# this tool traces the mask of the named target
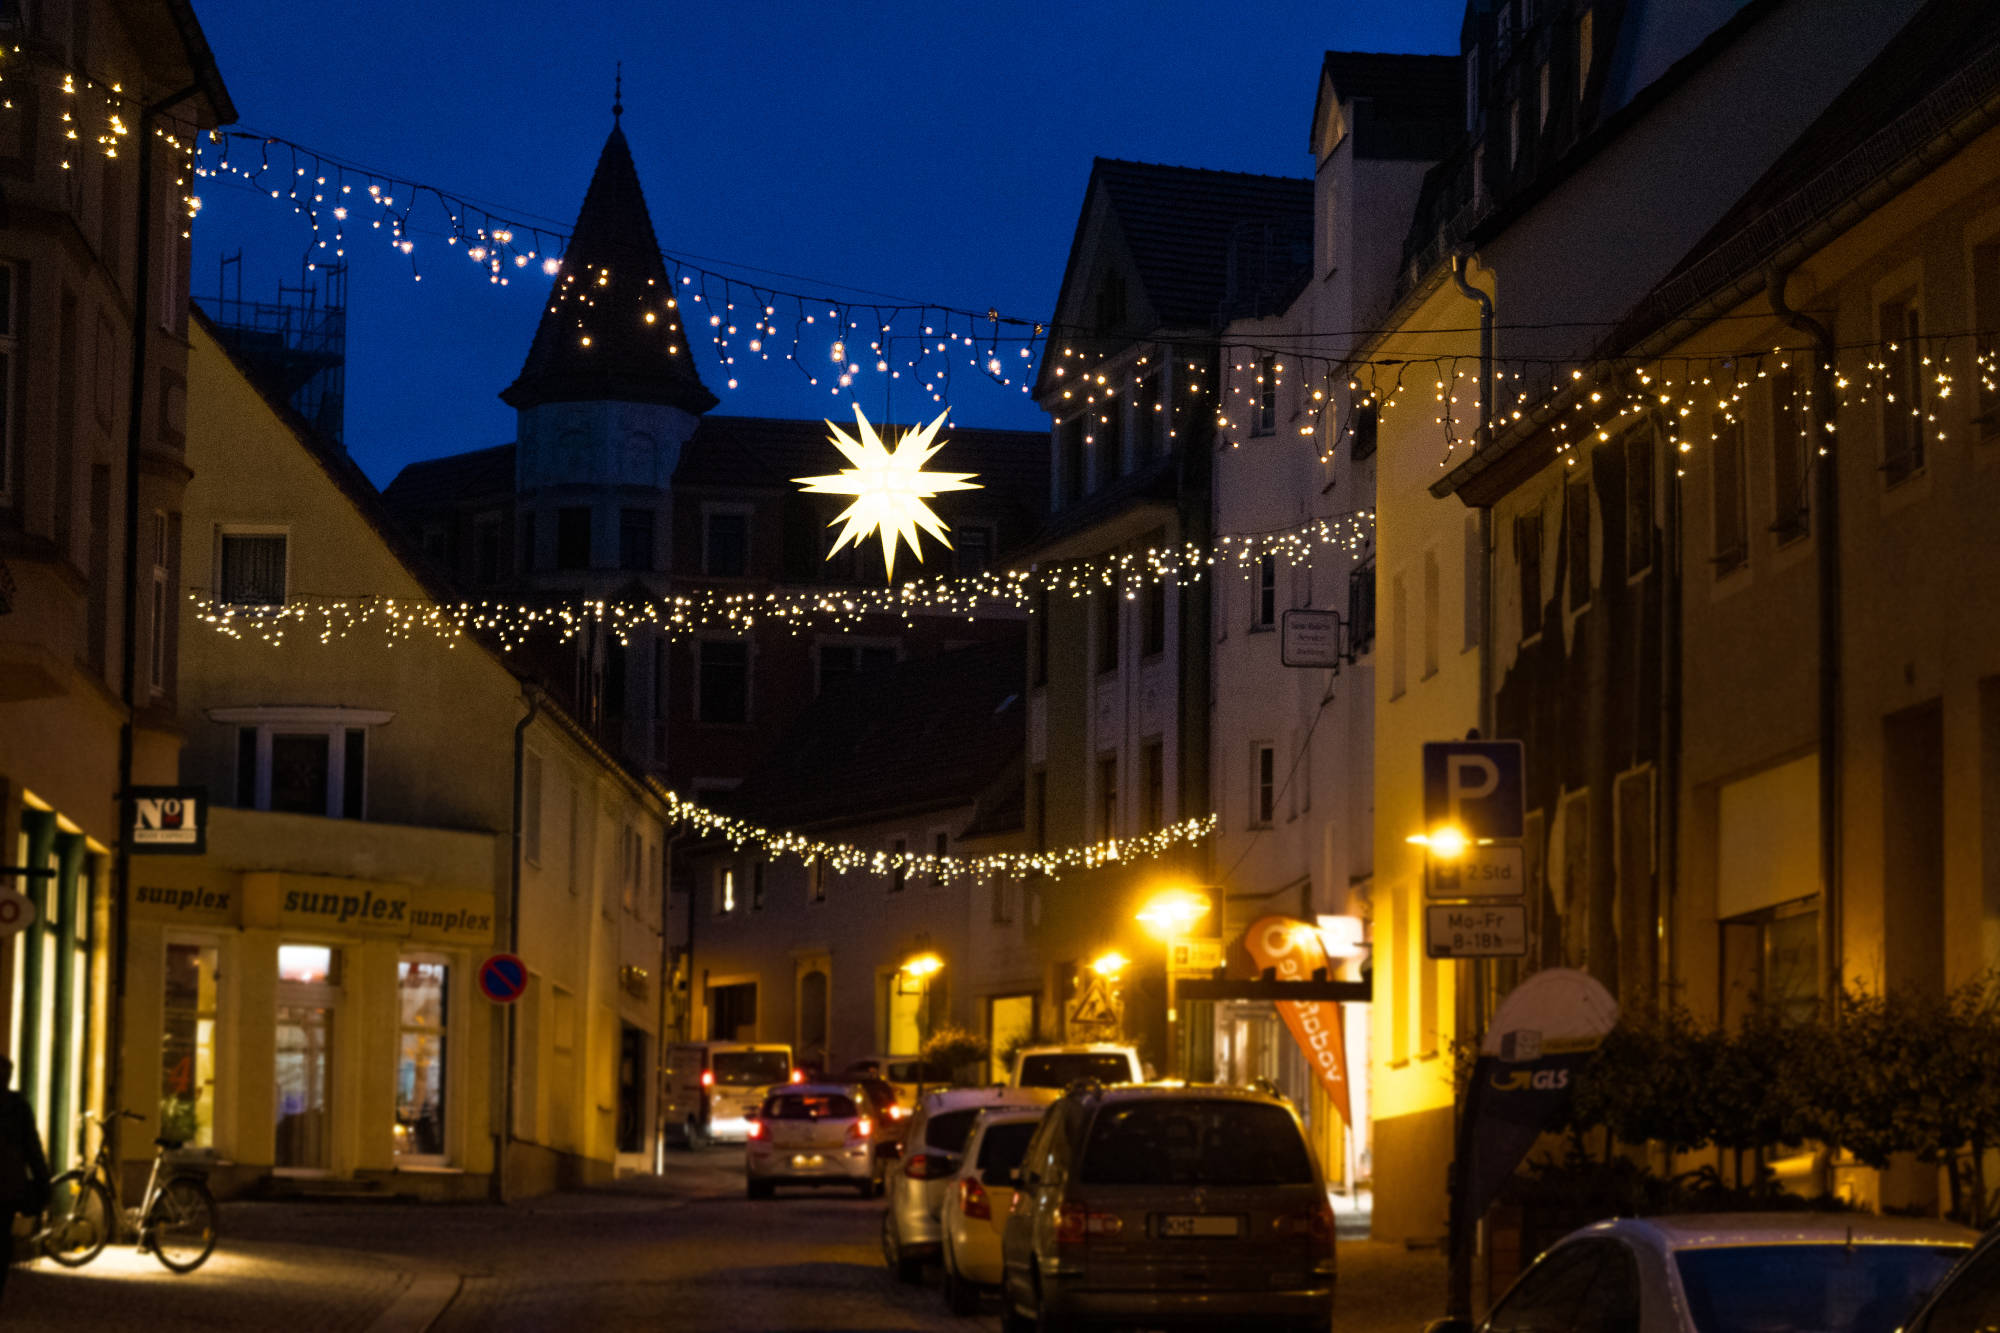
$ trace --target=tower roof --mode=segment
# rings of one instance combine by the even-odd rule
[[[500,397],[517,410],[555,401],[611,401],[668,404],[699,414],[715,406],[718,400],[702,383],[680,320],[673,281],[666,271],[627,142],[614,112],[614,122],[585,195],[570,242],[522,370]]]

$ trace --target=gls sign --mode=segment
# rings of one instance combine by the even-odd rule
[[[1424,817],[1427,830],[1448,824],[1460,828],[1468,838],[1517,839],[1523,835],[1524,745],[1517,740],[1433,742],[1423,744]]]
[[[204,853],[208,806],[205,786],[143,786],[131,788],[127,799],[126,839],[133,854],[179,854],[198,855]]]
[[[1500,1091],[1559,1091],[1569,1088],[1570,1072],[1567,1068],[1552,1069],[1522,1069],[1495,1073],[1492,1080],[1493,1087]]]

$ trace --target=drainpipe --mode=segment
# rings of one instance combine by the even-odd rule
[[[1808,334],[1813,341],[1813,414],[1819,430],[1819,443],[1811,462],[1814,486],[1811,517],[1815,542],[1818,612],[1818,808],[1822,895],[1819,934],[1823,1013],[1833,1014],[1843,981],[1842,872],[1839,834],[1842,800],[1840,752],[1842,738],[1841,615],[1841,580],[1836,401],[1833,380],[1835,345],[1831,332],[1820,322],[1787,306],[1784,293],[1790,271],[1774,268],[1767,273],[1766,290],[1771,309],[1790,327]]]
[[[1492,645],[1492,539],[1490,506],[1478,509],[1478,537],[1481,549],[1478,592],[1482,621],[1478,660],[1478,721],[1481,737],[1491,738],[1494,731],[1492,693],[1493,656]],[[1485,448],[1491,443],[1494,412],[1494,308],[1491,296],[1469,284],[1465,276],[1473,255],[1469,250],[1460,250],[1452,256],[1452,277],[1460,292],[1480,306],[1480,421],[1477,448]]]
[[[1469,1140],[1461,1123],[1451,1173],[1451,1220],[1447,1315],[1468,1320],[1471,1316],[1474,1242],[1479,1220],[1464,1214],[1460,1202],[1467,1187],[1464,1161]],[[1492,567],[1492,519],[1490,505],[1477,508],[1480,555],[1477,593],[1481,617],[1478,653],[1478,736],[1490,739],[1494,734],[1492,690],[1493,660]],[[1451,277],[1461,293],[1480,307],[1480,421],[1476,450],[1491,443],[1494,412],[1494,310],[1492,298],[1466,280],[1473,252],[1463,248],[1452,255]],[[1455,1001],[1460,1032],[1474,1027],[1471,988],[1460,985]],[[1479,978],[1478,962],[1459,971]]]
[[[524,769],[526,732],[538,715],[543,695],[538,687],[528,684],[523,691],[528,710],[515,726],[513,743],[512,818],[509,893],[506,925],[507,953],[518,955],[520,935],[519,918],[524,847]],[[509,1202],[505,1165],[515,1134],[517,1002],[506,1006],[502,1101],[503,1122],[492,1179],[491,1195],[495,1203]]]
[[[129,927],[126,905],[130,901],[131,855],[129,832],[138,704],[136,655],[139,523],[139,478],[144,429],[150,321],[155,317],[150,304],[153,201],[154,131],[160,115],[201,92],[199,85],[191,85],[142,109],[138,130],[139,157],[132,312],[132,343],[125,458],[123,584],[121,643],[121,697],[126,708],[119,739],[117,783],[118,832],[115,857],[116,901],[111,905],[112,941],[110,1004],[106,1027],[105,1108],[118,1108],[122,1097],[122,1061]],[[120,1120],[113,1119],[104,1126],[113,1163],[119,1163]],[[51,1127],[52,1131],[66,1133],[69,1127]]]

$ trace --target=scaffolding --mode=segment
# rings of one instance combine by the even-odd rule
[[[219,339],[251,372],[267,392],[285,401],[316,433],[344,450],[345,314],[347,274],[346,265],[317,266],[295,286],[280,283],[277,302],[247,301],[241,295],[242,251],[220,258],[217,296],[200,302],[216,325]]]

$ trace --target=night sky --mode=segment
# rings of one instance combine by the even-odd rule
[[[1307,140],[1321,54],[1328,48],[1455,53],[1462,0],[1413,0],[1406,4],[1280,0],[1237,5],[1162,0],[1063,6],[1023,3],[720,4],[418,5],[361,0],[334,9],[266,0],[195,0],[244,128],[570,227],[611,122],[613,62],[624,61],[624,125],[663,249],[684,257],[775,272],[759,280],[809,294],[845,288],[1042,319],[1053,306],[1093,155],[1272,174],[1309,175]],[[416,284],[409,263],[378,240],[350,248],[346,438],[351,453],[380,485],[408,461],[511,441],[514,416],[495,396],[521,368],[549,283],[537,274],[499,290],[468,263],[433,256]],[[203,181],[191,287],[197,300],[218,290],[218,255],[243,250],[243,297],[273,300],[279,283],[296,283],[311,233],[285,206],[242,188]],[[733,391],[705,358],[701,370],[725,414],[844,417],[849,409],[784,366],[750,368]],[[970,374],[955,380],[951,418],[958,424],[1038,428],[1047,422],[1027,396]],[[872,417],[884,402],[872,373],[858,389]],[[913,390],[890,406],[905,421],[919,410]]]

